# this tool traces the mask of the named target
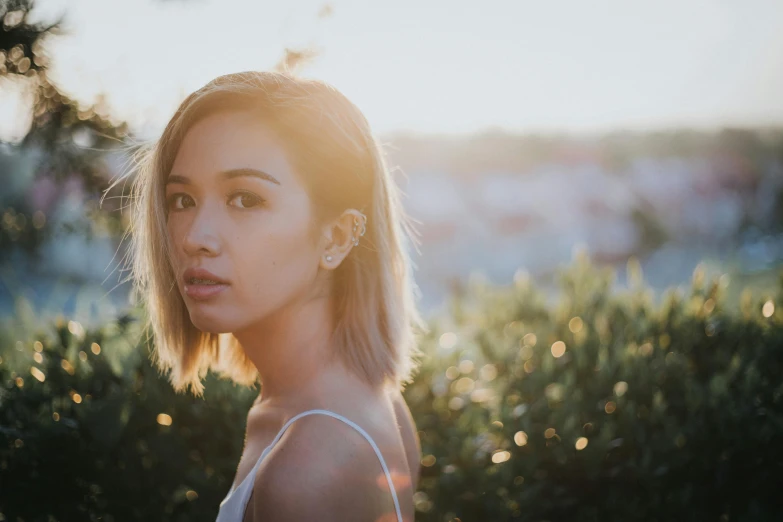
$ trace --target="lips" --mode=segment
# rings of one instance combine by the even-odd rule
[[[226,280],[202,268],[189,268],[183,273],[184,293],[189,297],[196,300],[205,300],[216,296],[228,288],[231,284]]]
[[[201,268],[189,268],[183,273],[184,284],[229,284],[228,281],[205,269]]]

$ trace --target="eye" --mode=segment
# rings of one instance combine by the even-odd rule
[[[236,207],[245,209],[254,207],[260,205],[264,200],[258,196],[250,192],[244,191],[240,191],[232,194],[229,201],[239,201],[239,205],[231,205]]]
[[[170,196],[167,200],[169,209],[177,210],[181,210],[187,207],[189,201],[191,207],[194,202],[191,197],[184,193],[177,193]],[[181,206],[177,206],[177,202],[181,202]]]

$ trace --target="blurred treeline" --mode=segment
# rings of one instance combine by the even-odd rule
[[[584,255],[560,272],[562,298],[550,307],[532,283],[520,276],[512,287],[492,287],[478,278],[454,291],[449,312],[433,320],[421,346],[426,355],[417,377],[403,392],[417,423],[423,454],[421,479],[415,497],[417,521],[667,521],[774,521],[783,517],[777,482],[783,466],[783,275],[777,288],[761,294],[742,293],[738,312],[728,312],[723,293],[727,277],[697,269],[687,292],[669,291],[660,305],[654,305],[635,261],[629,263],[629,290],[623,294],[609,291],[614,272],[594,266]],[[65,317],[54,324],[40,324],[33,311],[22,308],[15,322],[0,327],[0,511],[5,520],[211,521],[230,486],[242,448],[246,413],[257,392],[208,375],[204,399],[176,394],[151,365],[141,310],[90,331]]]
[[[78,182],[88,194],[97,195],[107,187],[111,172],[105,160],[105,152],[117,147],[128,134],[127,123],[112,118],[102,100],[92,105],[85,106],[65,95],[47,74],[50,59],[46,51],[47,41],[64,32],[61,28],[63,18],[49,24],[29,23],[28,18],[34,6],[33,0],[11,0],[0,3],[0,15],[3,25],[0,35],[0,88],[9,82],[21,82],[33,100],[30,128],[19,143],[0,143],[0,170],[4,175],[0,201],[2,216],[0,231],[0,262],[19,246],[32,253],[48,235],[62,231],[47,225],[47,214],[40,207],[49,207],[48,202],[36,201],[34,185],[43,182],[51,186],[50,192],[57,195],[67,183]],[[113,233],[121,229],[113,211],[120,205],[110,197],[105,207]],[[81,226],[80,232],[90,234],[93,228]],[[71,232],[73,224],[64,231]]]

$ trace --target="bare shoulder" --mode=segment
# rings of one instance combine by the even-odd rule
[[[282,522],[316,519],[324,521],[397,521],[396,512],[386,475],[374,450],[366,438],[354,428],[331,416],[319,414],[312,414],[301,417],[292,423],[264,460],[256,473],[253,492],[247,508],[245,520],[264,522],[271,520]],[[397,493],[404,520],[412,520],[411,490],[402,488]],[[391,463],[387,463],[397,490],[393,463],[404,456],[392,455],[395,447],[375,441],[385,459],[389,455]],[[348,418],[361,426],[361,421]],[[371,438],[376,438],[368,428]]]

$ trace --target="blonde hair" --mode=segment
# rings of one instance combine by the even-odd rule
[[[242,385],[253,386],[259,374],[233,335],[200,332],[192,323],[181,295],[176,289],[176,278],[171,262],[164,196],[164,182],[187,130],[197,121],[214,112],[238,110],[255,115],[278,131],[290,160],[308,188],[317,222],[334,218],[349,208],[364,209],[367,216],[366,234],[334,272],[335,328],[333,335],[334,356],[373,387],[390,384],[400,388],[411,381],[422,352],[418,350],[415,328],[429,331],[414,302],[419,290],[412,277],[412,262],[404,246],[417,234],[402,206],[399,191],[391,175],[383,151],[361,111],[335,88],[325,82],[296,77],[287,72],[247,71],[219,76],[183,100],[157,141],[141,147],[133,156],[136,167],[131,196],[130,251],[134,295],[145,305],[154,338],[153,361],[162,372],[169,372],[169,380],[176,391],[189,389],[199,397],[204,389],[202,381],[210,369]]]

